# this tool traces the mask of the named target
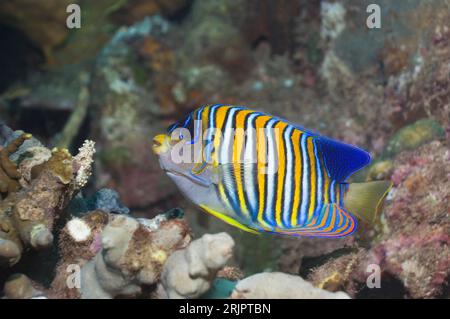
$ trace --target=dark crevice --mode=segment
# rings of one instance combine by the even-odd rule
[[[23,32],[17,29],[1,24],[0,25],[0,71],[0,93],[4,92],[10,85],[18,80],[24,79],[30,70],[35,69],[45,61],[43,53],[39,50]]]
[[[407,290],[401,280],[391,275],[387,274],[382,274],[381,279],[380,288],[369,288],[365,285],[355,296],[356,299],[403,299],[408,296]]]
[[[167,14],[167,18],[170,22],[178,24],[181,24],[186,18],[190,13],[193,2],[192,0],[188,1],[187,0],[187,4],[181,8],[169,14]]]
[[[57,133],[61,132],[70,115],[70,112],[63,110],[44,110],[35,108],[31,109],[27,108],[11,107],[11,128],[15,130],[26,128],[27,133],[30,133],[37,137],[43,144],[47,145],[51,144],[53,138]]]
[[[259,47],[260,44],[266,43],[270,45],[269,42],[269,40],[267,36],[261,35],[263,36],[260,36],[255,40],[251,43],[251,48],[254,50]]]
[[[448,276],[445,281],[445,283],[440,294],[440,295],[437,296],[437,299],[450,299],[450,276]]]

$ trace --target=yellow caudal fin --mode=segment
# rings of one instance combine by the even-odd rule
[[[371,181],[373,182],[355,183],[350,183],[347,191],[344,197],[344,208],[351,213],[367,223],[373,224],[377,223],[384,200],[392,186],[391,181]]]

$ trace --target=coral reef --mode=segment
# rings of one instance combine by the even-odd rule
[[[107,213],[127,214],[131,213],[128,207],[124,206],[120,199],[117,191],[111,189],[105,188],[100,189],[90,196],[84,197],[80,192],[72,199],[67,208],[69,213],[74,216],[82,216],[90,211],[99,210],[103,211]]]
[[[98,174],[103,177],[97,180],[97,188],[107,187],[116,189],[120,194],[125,205],[131,208],[140,209],[169,196],[171,191],[171,185],[163,175],[156,160],[148,150],[151,148],[151,137],[163,129],[161,121],[157,121],[157,117],[161,112],[155,101],[149,75],[140,65],[137,54],[130,45],[130,41],[134,43],[147,36],[163,36],[167,33],[168,25],[167,21],[160,17],[156,16],[151,18],[147,18],[137,24],[125,29],[121,29],[102,50],[93,71],[92,82],[92,89],[95,93],[92,97],[91,116],[100,120],[91,123],[93,135],[97,142],[100,160],[97,164]],[[149,182],[154,180],[161,180],[160,184]],[[132,192],[127,190],[137,190]]]
[[[152,220],[140,220],[122,215],[114,215],[99,211],[94,211],[81,218],[75,218],[69,221],[61,232],[59,245],[61,250],[61,259],[58,266],[57,276],[51,286],[51,291],[57,298],[113,298],[119,296],[138,296],[144,294],[146,286],[150,287],[158,282],[164,264],[168,256],[175,250],[186,246],[190,240],[188,225],[178,218],[169,219],[165,216],[159,216]],[[67,270],[70,265],[78,265],[80,269],[80,287],[67,287]]]
[[[109,189],[104,188],[97,191],[92,197],[92,199],[88,200],[92,203],[88,209],[93,210],[99,209],[108,213],[112,212],[122,214],[128,214],[130,210],[120,202],[119,195],[116,191]]]
[[[10,142],[7,146],[2,148],[0,152],[0,159],[1,163],[0,174],[0,192],[7,195],[11,193],[17,192],[19,188],[19,182],[20,174],[17,168],[17,165],[9,159],[9,156],[16,152],[26,139],[32,138],[30,134],[23,134],[22,135]]]
[[[0,236],[1,244],[0,255],[2,263],[11,266],[19,261],[23,250],[28,247],[36,249],[42,249],[50,247],[53,241],[52,231],[55,221],[59,218],[68,202],[72,197],[85,183],[90,175],[90,167],[92,163],[93,147],[93,142],[87,142],[80,150],[79,154],[74,157],[65,149],[53,149],[51,152],[42,147],[32,147],[27,150],[20,150],[25,158],[19,165],[10,159],[10,155],[16,152],[26,139],[30,139],[32,135],[22,134],[10,142],[1,152],[2,164],[0,173],[2,177],[1,188],[4,197],[0,204],[0,222],[1,229]]]
[[[78,1],[82,9],[82,28],[70,30],[65,25],[67,1],[51,0],[30,5],[28,0],[12,0],[0,3],[0,119],[0,267],[0,285],[6,298],[118,298],[123,297],[164,298],[218,298],[237,297],[287,297],[330,296],[324,290],[343,291],[352,297],[402,297],[425,298],[447,297],[449,281],[449,224],[450,54],[450,4],[446,1],[377,1],[381,8],[382,30],[366,28],[368,0],[292,1],[112,0]],[[390,179],[394,185],[376,227],[362,223],[353,237],[340,239],[280,238],[243,233],[200,213],[179,195],[150,151],[153,136],[186,113],[205,102],[244,105],[279,116],[317,132],[366,149],[373,156],[373,164],[353,176],[351,181]],[[381,267],[381,289],[369,289],[366,284],[371,264]],[[77,264],[84,277],[81,288],[68,288],[67,280],[72,277],[76,285]],[[172,207],[184,207],[186,221],[179,219],[179,208],[157,216]],[[9,129],[4,123],[15,129],[21,128],[34,136]],[[217,265],[209,262],[218,253]],[[264,279],[271,285],[260,286]],[[315,284],[314,289],[303,278]]]
[[[66,7],[72,2],[68,0],[60,1],[49,1],[33,4],[33,10],[28,10],[30,5],[29,1],[25,0],[15,0],[17,1],[2,2],[0,6],[3,21],[8,21],[10,25],[19,28],[50,58],[52,50],[58,45],[62,43],[69,33],[69,29],[60,26],[65,25],[66,17]]]
[[[168,259],[164,267],[161,283],[169,298],[196,298],[210,289],[212,280],[216,275],[218,270],[224,267],[226,263],[231,256],[234,243],[233,239],[227,233],[220,233],[213,235],[205,234],[200,238],[192,242],[187,248],[174,252]]]
[[[416,149],[420,146],[435,139],[443,136],[445,132],[443,128],[435,121],[431,119],[422,119],[397,131],[396,133],[390,140],[386,147],[385,156],[391,157],[404,150],[412,150]]]
[[[14,274],[8,278],[3,288],[6,299],[31,299],[46,298],[43,291],[43,287],[39,287],[31,280],[26,275],[20,274]]]
[[[141,20],[147,16],[149,16],[160,13],[166,16],[171,16],[176,14],[190,4],[191,0],[171,0],[167,1],[155,0],[147,1],[149,0],[133,0],[129,1],[122,1],[115,5],[115,7],[110,9],[112,12],[112,19],[120,23],[120,24],[131,25]]]
[[[449,202],[450,194],[448,187],[450,173],[449,166],[450,152],[446,142],[435,140],[424,145],[413,151],[403,151],[394,158],[391,179],[395,185],[390,196],[390,200],[386,206],[383,221],[383,230],[368,248],[332,260],[313,270],[309,278],[317,285],[326,284],[334,277],[334,287],[345,287],[345,290],[356,297],[364,285],[368,276],[369,265],[374,264],[379,266],[382,271],[381,278],[381,291],[387,293],[393,280],[399,281],[404,288],[396,297],[431,298],[440,296],[448,283],[449,276],[450,244]]]
[[[241,18],[242,31],[248,42],[254,45],[263,40],[267,41],[270,45],[272,52],[276,54],[293,53],[295,39],[294,37],[295,19],[301,12],[301,7],[305,4],[300,1],[278,1],[274,2],[269,0],[258,1],[254,0],[244,2],[244,17]]]
[[[354,238],[344,238],[331,241],[327,239],[315,238],[287,238],[281,240],[281,252],[277,267],[281,271],[292,274],[297,274],[301,273],[303,269],[311,266],[306,263],[307,260],[313,260],[322,256],[326,256],[331,253],[343,249],[353,249],[357,245]]]

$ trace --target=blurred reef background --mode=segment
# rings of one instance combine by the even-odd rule
[[[132,296],[155,298],[279,297],[450,298],[450,0],[377,0],[381,8],[382,29],[368,29],[366,8],[373,0],[70,0],[10,0],[0,2],[0,194],[0,297],[105,298]],[[151,151],[152,137],[191,110],[206,103],[243,105],[278,115],[320,133],[367,149],[373,156],[373,163],[355,176],[355,180],[391,179],[394,185],[386,203],[381,222],[377,227],[361,226],[355,236],[341,239],[285,238],[247,234],[205,214],[185,200],[159,166],[156,156]],[[64,284],[67,264],[79,263],[92,280],[80,289],[68,289]],[[81,6],[81,29],[66,28],[67,6],[74,2]],[[381,289],[369,289],[366,285],[369,264],[378,264],[382,270]],[[119,275],[113,287],[108,287],[99,271],[114,268]]]

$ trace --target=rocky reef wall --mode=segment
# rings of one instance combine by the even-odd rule
[[[67,1],[40,1],[31,8],[25,0],[12,0],[0,4],[0,69],[5,70],[0,77],[0,257],[2,296],[64,298],[140,296],[153,298],[218,296],[223,297],[276,297],[337,296],[366,297],[447,298],[449,294],[450,178],[450,4],[447,0],[425,1],[377,1],[381,9],[382,29],[369,29],[366,25],[368,1],[345,0],[331,1],[218,1],[184,0],[75,1],[82,9],[82,28],[70,30],[65,26]],[[353,181],[390,179],[394,185],[383,210],[379,226],[361,225],[354,237],[338,239],[284,238],[246,234],[202,213],[182,197],[160,167],[150,150],[152,137],[187,112],[205,103],[239,104],[278,115],[320,133],[367,149],[373,156],[373,163],[354,177]],[[66,268],[76,263],[88,279],[86,290],[66,288]],[[197,252],[207,242],[215,243],[218,237],[223,245],[219,264],[212,264],[206,255]],[[371,264],[381,267],[381,289],[367,289],[366,281]],[[276,292],[258,288],[262,280],[288,286],[291,279],[300,288]],[[115,274],[96,272],[96,268],[113,267]],[[172,211],[173,207],[183,207],[184,219]],[[181,288],[174,277],[180,275],[188,284]],[[135,243],[146,243],[142,252]],[[34,262],[43,266],[29,269]],[[111,277],[112,286],[104,285]]]

